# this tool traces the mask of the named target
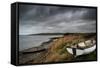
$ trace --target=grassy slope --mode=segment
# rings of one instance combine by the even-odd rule
[[[84,40],[89,39],[95,38],[95,34],[88,34],[84,33],[86,34],[72,34],[66,35],[63,37],[58,39],[52,43],[50,48],[49,49],[47,55],[46,53],[46,58],[45,62],[53,62],[66,61],[70,61],[74,59],[73,57],[74,56],[70,54],[66,51],[66,47],[67,47],[74,44],[78,43],[82,41],[86,41]],[[95,55],[94,53],[92,58],[92,55],[90,55],[92,54],[88,55],[84,58],[86,59],[87,56],[87,58],[91,57],[91,59],[94,59]],[[85,59],[80,59],[83,60]],[[81,58],[81,57],[80,56],[80,58]]]
[[[62,61],[61,62],[66,61],[70,61],[85,60],[95,60],[96,58],[96,52],[94,52],[90,54],[82,56],[80,56],[76,58],[73,57],[73,55],[69,54],[66,49],[66,47],[68,47],[74,44],[78,43],[82,41],[84,41],[88,39],[92,39],[96,38],[96,34],[95,33],[89,34],[91,33],[81,33],[83,34],[79,33],[75,34],[76,33],[72,34],[74,33],[70,34],[67,34],[63,36],[65,37],[61,37],[57,39],[51,43],[49,48],[48,49],[45,53],[40,54],[40,57],[36,57],[38,58],[33,61],[32,59],[32,61],[27,63],[31,64],[30,63],[32,64],[37,63],[43,63],[54,62],[58,62]]]

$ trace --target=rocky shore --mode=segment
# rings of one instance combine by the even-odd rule
[[[53,42],[53,39],[48,40],[50,41],[44,42],[39,46],[38,47],[34,47],[27,49],[24,50],[19,52],[19,64],[23,64],[28,63],[34,60],[34,63],[39,60],[43,58],[39,58],[42,57],[43,57],[43,56],[47,51],[51,42]],[[40,59],[37,59],[38,58]]]

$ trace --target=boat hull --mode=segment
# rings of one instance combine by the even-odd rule
[[[76,55],[74,56],[78,56],[91,53],[91,52],[95,51],[96,47],[96,45],[93,45],[93,46],[89,48],[81,49],[75,48],[76,52]],[[73,48],[66,48],[66,49],[70,54],[74,55]]]

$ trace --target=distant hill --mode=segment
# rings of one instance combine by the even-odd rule
[[[28,34],[31,35],[68,35],[72,34],[76,35],[85,34],[85,33],[40,33],[36,34]],[[87,34],[92,34],[90,33],[86,33]],[[93,34],[95,34],[95,33],[91,33]]]
[[[64,35],[66,33],[40,33],[38,34],[28,34],[31,35]]]

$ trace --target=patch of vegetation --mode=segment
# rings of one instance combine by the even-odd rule
[[[65,61],[73,61],[73,55],[71,55],[71,54],[67,52],[66,48],[72,46],[70,45],[74,45],[81,42],[86,41],[84,40],[89,39],[92,37],[93,39],[95,35],[96,34],[86,33],[77,33],[79,34],[75,33],[77,34],[74,33],[73,34],[69,34],[63,35],[65,36],[57,39],[59,40],[54,41],[50,48],[48,55],[46,58],[47,58],[46,61],[48,62],[52,62]],[[77,60],[95,60],[96,58],[96,52],[94,52],[92,53],[87,55],[83,55],[76,58],[74,59]],[[90,35],[91,37],[89,37]]]
[[[96,51],[93,52],[89,54],[79,56],[76,58],[74,59],[77,60],[81,61],[84,60],[96,60],[97,58]]]

